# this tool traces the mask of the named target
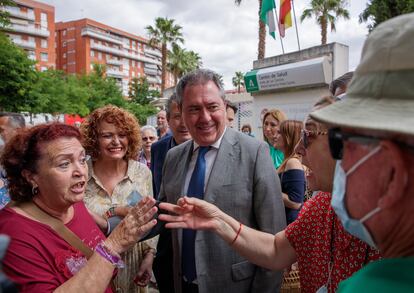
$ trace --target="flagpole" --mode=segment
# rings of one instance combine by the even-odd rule
[[[299,51],[301,50],[300,47],[300,45],[298,33],[298,29],[295,10],[294,4],[294,0],[291,0],[292,7],[294,16],[295,24],[296,33],[297,37],[297,40]]]
[[[275,13],[277,24],[278,29],[279,33],[279,37],[281,44],[282,49],[282,53],[285,54],[283,42],[280,31],[280,27],[279,18],[276,5],[275,6]]]

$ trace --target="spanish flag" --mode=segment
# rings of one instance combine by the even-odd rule
[[[292,26],[291,7],[291,1],[289,0],[280,0],[280,5],[279,24],[279,32],[281,37],[285,37],[285,30],[290,27]]]

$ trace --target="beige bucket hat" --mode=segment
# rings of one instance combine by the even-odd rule
[[[371,32],[364,44],[360,63],[348,88],[346,97],[343,101],[335,103],[310,114],[312,118],[318,121],[338,126],[372,130],[377,130],[414,135],[414,12],[391,19],[381,24]]]

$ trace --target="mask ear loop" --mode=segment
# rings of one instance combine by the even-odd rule
[[[381,145],[380,145],[375,148],[369,153],[364,157],[359,160],[355,165],[350,168],[346,174],[347,176],[351,174],[356,169],[370,158],[378,152],[380,151],[381,147]]]

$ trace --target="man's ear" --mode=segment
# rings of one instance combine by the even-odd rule
[[[30,171],[25,169],[21,172],[21,175],[33,186],[38,186],[38,184],[36,182],[35,177],[34,179],[35,175]]]
[[[408,171],[405,163],[403,154],[400,148],[394,143],[388,140],[381,142],[382,152],[386,159],[381,161],[386,163],[384,167],[388,174],[388,178],[386,183],[385,181],[386,187],[385,192],[380,199],[377,205],[383,209],[386,209],[391,207],[402,202],[408,182]]]

